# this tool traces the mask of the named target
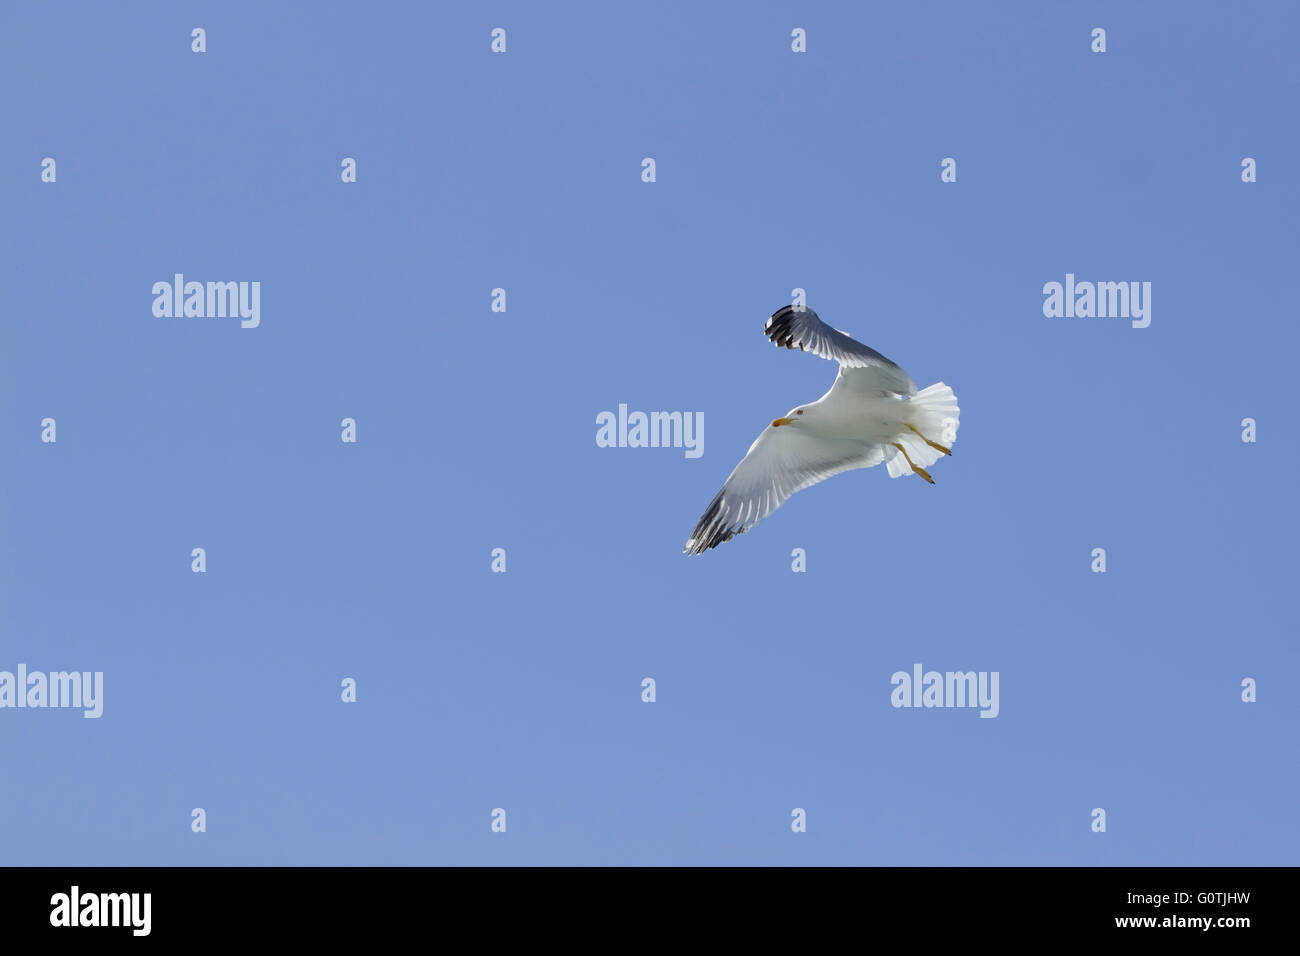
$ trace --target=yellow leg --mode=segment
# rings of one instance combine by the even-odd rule
[[[893,444],[903,455],[914,472],[919,475],[931,484],[935,483],[931,476],[923,469],[915,465],[911,460],[903,446],[899,443],[895,442]]]
[[[915,433],[928,445],[942,452],[943,454],[951,456],[952,454],[950,449],[942,445],[932,441],[927,438],[912,425],[908,423],[907,427]]]

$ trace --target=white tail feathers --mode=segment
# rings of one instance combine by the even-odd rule
[[[921,435],[907,428],[897,440],[905,449],[913,464],[924,469],[945,455],[927,444],[922,437],[950,448],[955,442],[960,412],[956,397],[951,388],[940,382],[922,390],[908,400],[909,422]],[[914,473],[906,459],[892,445],[887,447],[888,458],[887,469],[891,478]]]

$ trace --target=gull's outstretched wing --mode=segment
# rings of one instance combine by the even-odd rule
[[[826,359],[837,361],[841,366],[842,374],[851,369],[869,368],[874,370],[872,378],[884,388],[906,395],[916,393],[916,386],[902,368],[875,350],[824,323],[813,310],[806,308],[799,312],[792,306],[786,306],[770,316],[765,325],[765,334],[775,345],[809,352]]]
[[[766,427],[709,505],[687,540],[683,554],[699,554],[754,527],[795,493],[834,475],[852,469],[870,467],[883,461],[884,451],[880,446],[862,442],[820,439],[795,427]]]

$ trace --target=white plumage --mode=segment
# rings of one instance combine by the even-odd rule
[[[684,553],[699,554],[757,525],[796,492],[843,471],[871,467],[885,460],[890,478],[915,473],[934,484],[925,468],[949,452],[958,428],[959,408],[953,390],[941,382],[918,391],[908,373],[883,355],[823,323],[814,311],[786,306],[766,321],[765,332],[775,345],[803,350],[839,362],[839,372],[830,390],[815,402],[797,407],[762,431],[706,510],[685,544]]]

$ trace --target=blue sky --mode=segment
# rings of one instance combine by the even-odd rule
[[[1295,7],[1285,4],[660,4],[344,5],[7,5],[3,15],[4,130],[4,611],[0,669],[103,671],[103,717],[56,709],[0,709],[2,861],[19,864],[1297,864],[1299,857],[1295,603],[1295,266],[1297,251]],[[758,528],[699,558],[679,553],[696,519],[763,426],[829,387],[834,365],[766,342],[762,322],[799,288],[823,318],[902,364],[919,384],[948,382],[963,408],[955,455],[932,468],[937,485],[854,471],[799,494]],[[704,453],[596,446],[596,416],[619,407],[704,413]],[[262,321],[154,317],[152,285],[180,273],[195,281],[259,281]],[[1151,321],[1044,317],[1042,287],[1070,273],[1082,280],[1151,282]],[[924,669],[1000,673],[1000,712],[891,707],[891,674]],[[1092,28],[1107,30],[1107,52],[1090,52]],[[341,182],[342,158],[356,158],[357,183]],[[506,29],[506,53],[489,51],[492,28]],[[339,700],[344,677],[357,680],[357,703]],[[957,160],[957,182],[939,181],[944,157]],[[1257,161],[1258,182],[1241,182],[1243,157]],[[792,29],[807,30],[807,53],[791,52]]]

